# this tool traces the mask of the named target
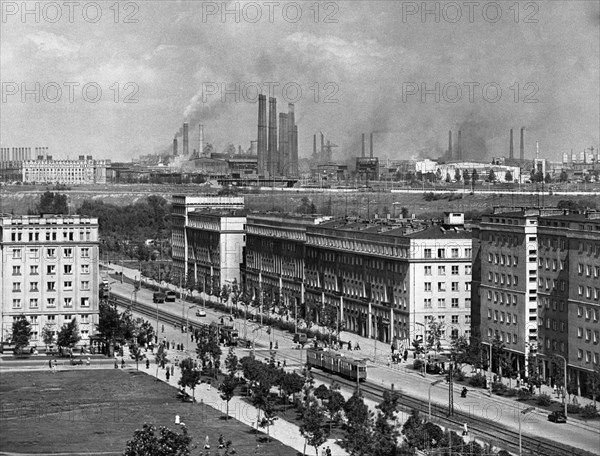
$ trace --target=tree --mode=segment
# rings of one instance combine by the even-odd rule
[[[440,320],[431,320],[428,325],[427,329],[426,342],[426,348],[428,352],[432,349],[437,352],[441,350],[441,340],[444,336],[445,332],[445,324]]]
[[[226,376],[220,388],[221,393],[220,396],[222,400],[226,401],[226,419],[229,420],[228,410],[229,412],[229,402],[234,396],[235,389],[238,383],[236,379],[233,375],[228,375],[230,376]]]
[[[335,390],[330,390],[327,399],[326,408],[329,414],[330,420],[330,424],[329,428],[331,432],[333,422],[338,420],[341,412],[343,409],[346,401],[343,395],[339,391]]]
[[[22,353],[23,349],[29,345],[29,341],[31,336],[31,325],[23,314],[21,314],[13,321],[12,328],[12,340],[15,345],[15,353]]]
[[[74,317],[70,322],[63,324],[57,336],[57,343],[59,347],[67,347],[72,348],[79,342],[81,338],[77,322]]]
[[[435,178],[434,176],[435,181],[441,181],[442,179],[442,173],[440,168],[438,168],[435,174]]]
[[[227,303],[230,293],[230,288],[227,284],[223,285],[221,290],[220,293],[220,299],[222,303]]]
[[[143,360],[145,358],[145,354],[143,353],[141,348],[139,345],[135,344],[131,344],[129,348],[130,348],[130,355],[131,359],[135,360],[136,364],[136,370],[139,370],[139,361]]]
[[[397,450],[397,441],[399,433],[395,425],[396,414],[399,403],[400,396],[398,392],[394,391],[384,391],[382,402],[376,406],[378,412],[373,429],[373,437],[371,440],[371,456],[386,456],[395,454]]]
[[[46,346],[52,345],[54,343],[55,337],[54,325],[47,323],[42,329],[42,335],[41,333],[42,340]]]
[[[323,405],[323,401],[329,396],[330,391],[328,387],[326,385],[322,384],[314,390],[314,396],[319,399],[321,400],[321,405]]]
[[[40,200],[36,208],[37,214],[68,214],[69,210],[67,200],[67,196],[52,192],[47,191],[40,196]]]
[[[512,171],[506,171],[505,176],[505,181],[508,182],[513,182],[513,176],[511,172]]]
[[[239,363],[238,358],[235,354],[235,351],[233,347],[230,347],[228,354],[225,360],[225,366],[227,371],[231,377],[233,377],[237,371],[239,367]]]
[[[187,428],[182,425],[182,433],[179,434],[164,427],[160,427],[158,436],[156,433],[156,428],[151,424],[144,423],[143,429],[136,430],[132,440],[128,441],[124,452],[124,456],[145,456],[149,455],[158,456],[187,456],[191,455],[190,446],[192,438],[188,435]]]
[[[329,432],[323,427],[325,420],[325,415],[322,407],[312,398],[304,409],[302,415],[302,423],[299,430],[302,436],[305,440],[303,455],[306,455],[306,446],[307,444],[315,449],[316,456],[318,456],[318,448],[327,441]]]
[[[594,407],[596,407],[597,398],[600,393],[600,365],[596,364],[593,371],[587,375],[587,379],[586,384],[590,393],[591,392],[594,403]]]
[[[471,176],[468,170],[466,169],[464,170],[463,171],[463,181],[465,185],[469,185],[469,184],[471,180]]]
[[[372,413],[364,402],[361,392],[357,389],[344,405],[344,410],[347,420],[346,427],[346,431],[342,440],[344,447],[351,455],[362,456],[366,456],[370,455],[370,451],[369,444],[371,436],[372,420]]]
[[[141,346],[146,346],[144,345],[153,341],[154,335],[154,329],[150,322],[141,318],[136,320],[137,343]]]
[[[446,183],[450,183],[451,181],[452,180],[449,172],[446,173],[446,177],[445,179]]]
[[[534,178],[533,182],[540,183],[544,181],[544,176],[542,171],[541,169],[534,173]]]
[[[547,172],[544,178],[544,181],[546,184],[550,184],[552,182],[552,178],[549,172]]]
[[[200,383],[201,375],[201,371],[196,367],[192,358],[187,357],[180,362],[181,376],[178,383],[182,388],[188,387],[192,389],[192,397],[195,401],[195,387]]]
[[[402,207],[401,210],[401,215],[403,219],[408,219],[410,214],[409,209],[406,207]]]
[[[567,182],[568,180],[568,175],[567,171],[563,169],[561,172],[560,177],[560,182]]]
[[[456,182],[460,182],[462,177],[461,174],[460,169],[456,168],[454,178]]]
[[[488,176],[488,180],[491,182],[495,182],[496,181],[496,177],[495,173],[493,169],[490,169]]]
[[[475,186],[479,177],[478,173],[476,169],[474,169],[472,170],[471,179],[473,186]]]
[[[281,389],[285,396],[286,405],[288,400],[289,395],[295,395],[301,392],[304,385],[304,378],[300,375],[295,372],[291,373],[285,372],[281,380]]]
[[[451,338],[451,346],[450,348],[452,360],[461,365],[469,362],[469,346],[470,346],[468,338],[464,335],[460,336]]]
[[[301,204],[296,208],[295,212],[301,214],[315,214],[317,211],[316,206],[311,201],[308,197],[303,197],[301,200]]]

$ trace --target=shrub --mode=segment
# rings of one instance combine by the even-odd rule
[[[588,419],[597,418],[598,416],[598,411],[594,405],[590,404],[588,404],[581,409],[581,413],[582,417]]]
[[[528,391],[521,389],[517,391],[517,400],[521,401],[525,401],[531,398],[532,396],[532,394]]]
[[[424,361],[420,359],[415,359],[413,363],[413,368],[416,370],[422,370],[424,363]]]
[[[567,412],[570,414],[577,414],[581,412],[581,407],[577,404],[567,404]]]
[[[501,382],[493,382],[492,385],[492,391],[500,395],[503,395],[508,389],[508,387]]]
[[[537,398],[537,404],[541,406],[549,406],[552,402],[551,396],[545,393],[541,393]]]
[[[518,395],[518,392],[519,390],[515,388],[509,388],[504,392],[504,396],[509,397],[514,397]]]
[[[469,381],[469,384],[474,387],[479,387],[481,388],[485,387],[486,383],[486,379],[484,375],[477,373],[477,374],[471,377]]]
[[[461,370],[456,370],[453,375],[456,380],[459,381],[464,381],[465,379],[465,375],[463,371]]]

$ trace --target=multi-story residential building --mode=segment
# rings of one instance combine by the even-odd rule
[[[312,319],[318,319],[318,309],[328,305],[338,308],[338,316],[346,330],[385,342],[396,340],[408,349],[414,339],[426,339],[429,323],[436,321],[444,324],[445,330],[441,342],[443,346],[449,346],[451,336],[470,335],[471,234],[464,229],[464,215],[447,213],[443,224],[426,227],[407,221],[397,224],[386,221],[376,223],[364,222],[335,221],[307,228],[306,265],[305,275],[306,291],[305,301],[313,313]]]
[[[208,196],[200,196],[174,195],[172,203],[172,253],[174,273],[182,277],[188,278],[188,239],[186,233],[186,227],[188,224],[188,214],[192,211],[199,209],[244,209],[244,197]]]
[[[479,290],[473,290],[474,299],[479,305],[474,311],[473,321],[478,321],[477,335],[481,343],[489,347],[496,338],[505,345],[505,349],[512,357],[513,367],[519,371],[526,371],[526,364],[530,351],[536,352],[537,339],[537,234],[539,210],[534,209],[529,211],[497,213],[482,216],[479,232],[479,241],[480,251],[475,254],[481,259],[476,272],[481,275],[476,282],[479,286]]]
[[[54,160],[50,157],[43,159],[22,161],[22,180],[26,183],[55,183],[75,185],[88,184],[102,184],[106,183],[106,168],[111,162],[107,160],[95,160],[90,156],[85,156],[81,155],[78,160]]]
[[[21,315],[25,315],[32,325],[31,345],[43,345],[41,334],[45,325],[52,325],[54,332],[71,319],[77,320],[82,338],[81,344],[86,344],[98,321],[98,219],[80,216],[56,215],[28,216],[0,215],[0,275],[3,281],[0,290],[2,333],[2,341],[10,339],[14,319]]]
[[[600,214],[593,213],[567,215],[540,217],[538,243],[538,310],[539,354],[544,356],[540,361],[543,376],[547,378],[560,376],[563,368],[560,357],[565,358],[568,364],[567,371],[570,383],[577,388],[578,394],[585,393],[589,386],[587,381],[591,373],[600,367]],[[557,363],[553,358],[560,356]]]
[[[475,256],[480,259],[475,268],[473,296],[473,317],[474,329],[483,344],[490,344],[494,338],[498,338],[512,358],[512,366],[523,377],[529,376],[529,361],[535,358],[544,379],[562,376],[562,358],[567,361],[569,381],[585,392],[586,381],[590,373],[600,365],[600,218],[594,218],[595,214],[567,214],[555,209],[528,209],[506,213],[496,209],[494,214],[483,216],[476,245],[481,245]],[[497,359],[492,365],[497,369]]]
[[[265,299],[271,299],[280,298],[281,307],[299,313],[303,312],[304,295],[304,283],[306,228],[331,220],[330,216],[269,213],[265,214],[249,214],[246,226],[246,244],[242,269],[242,281],[249,296]]]
[[[245,210],[225,209],[198,209],[187,213],[187,223],[185,227],[186,250],[186,262],[188,274],[184,279],[188,278],[201,286],[203,290],[215,293],[225,285],[232,286],[233,282],[240,283],[240,266],[245,240],[245,232],[246,214]]]

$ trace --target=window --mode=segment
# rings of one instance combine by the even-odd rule
[[[80,317],[81,322],[84,323],[89,323],[89,315],[87,314],[81,314]]]
[[[55,298],[47,298],[47,307],[52,308],[56,306],[55,302]],[[50,320],[50,318],[47,319]]]
[[[35,292],[39,291],[38,288],[38,282],[31,282],[30,285],[30,290],[31,292]]]
[[[72,288],[72,281],[64,281],[63,288],[66,290],[71,290]]]
[[[465,274],[470,275],[471,275],[472,267],[473,266],[465,266]]]
[[[454,308],[458,308],[459,306],[459,299],[457,298],[451,298],[451,307]]]
[[[30,267],[30,275],[38,275],[39,266],[35,265],[31,266]]]
[[[431,282],[425,282],[424,285],[424,289],[426,292],[430,292],[432,291]]]
[[[430,298],[424,298],[424,308],[431,308],[432,306],[432,299]]]
[[[13,286],[12,291],[15,292],[20,292],[21,290],[21,283],[19,282],[13,282]]]
[[[63,251],[64,257],[67,258],[72,258],[73,254],[73,252],[72,248],[64,248]]]
[[[466,258],[470,258],[472,255],[472,249],[470,248],[466,248],[465,251],[465,256]]]
[[[425,266],[424,269],[424,274],[427,275],[432,275],[432,267],[430,266]]]
[[[52,275],[56,273],[56,265],[48,265],[47,268],[47,274]]]
[[[64,273],[67,274],[72,274],[72,265],[68,264],[69,265],[64,265]]]
[[[84,264],[82,265],[81,266],[81,273],[84,274],[89,274],[90,266],[88,264]]]
[[[465,298],[465,306],[466,308],[470,308],[471,306],[471,298]]]
[[[494,322],[497,322],[498,320],[498,315],[499,313],[496,309],[494,312]]]
[[[578,327],[577,331],[578,337],[578,338],[582,338],[583,336],[583,329],[582,327]]]
[[[21,308],[21,300],[20,298],[17,298],[13,299],[13,308]]]
[[[459,249],[457,248],[452,248],[451,251],[451,257],[454,258],[458,258],[459,256]]]
[[[446,291],[446,283],[444,282],[438,282],[438,292],[442,292]]]
[[[13,276],[17,276],[21,275],[21,266],[13,266]]]
[[[466,291],[470,291],[471,289],[471,284],[470,282],[466,282],[465,285],[465,289]]]
[[[457,315],[452,315],[451,318],[451,323],[454,324],[458,324],[459,322],[459,316]]]
[[[584,292],[584,287],[580,285],[578,287],[578,294],[579,296],[583,296]]]
[[[437,251],[437,259],[438,257],[440,259],[445,258],[445,249],[441,248],[440,247]]]
[[[89,258],[89,248],[82,248],[81,251],[81,256],[84,258]]]
[[[438,308],[444,308],[446,307],[445,302],[445,298],[438,298]]]
[[[424,249],[424,258],[432,258],[432,249],[428,248]]]
[[[56,291],[56,283],[54,281],[51,281],[47,282],[47,291]]]
[[[72,298],[70,297],[65,297],[64,300],[64,307],[68,308],[72,307]]]
[[[491,309],[488,309],[487,311],[487,315],[488,319],[491,319],[492,317],[492,313]]]
[[[578,274],[583,274],[584,266],[583,264],[579,263],[578,266]]]
[[[89,281],[82,281],[81,284],[81,290],[87,290],[91,289],[89,287]]]
[[[438,266],[438,275],[444,275],[446,274],[446,270],[445,266]]]
[[[47,251],[47,257],[50,258],[55,258],[56,256],[56,249],[54,248],[48,248]]]
[[[12,251],[12,255],[13,259],[20,259],[22,256],[21,249],[13,249]]]
[[[459,273],[459,267],[458,265],[455,265],[451,266],[451,274],[454,275],[458,275]]]
[[[451,290],[454,292],[459,291],[459,282],[452,282],[451,285]]]

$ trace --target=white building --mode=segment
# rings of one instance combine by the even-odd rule
[[[22,166],[22,179],[24,183],[54,183],[75,185],[84,184],[106,184],[106,169],[110,162],[106,160],[93,160],[91,156],[80,156],[78,160],[53,160],[50,158],[39,160],[31,160],[23,161]]]
[[[98,218],[62,215],[40,216],[22,216],[0,215],[0,274],[3,282],[0,289],[2,341],[10,339],[13,321],[20,315],[25,315],[32,325],[31,345],[44,346],[40,336],[45,325],[50,325],[56,333],[63,324],[73,319],[77,320],[82,338],[81,344],[85,344],[98,322]]]

